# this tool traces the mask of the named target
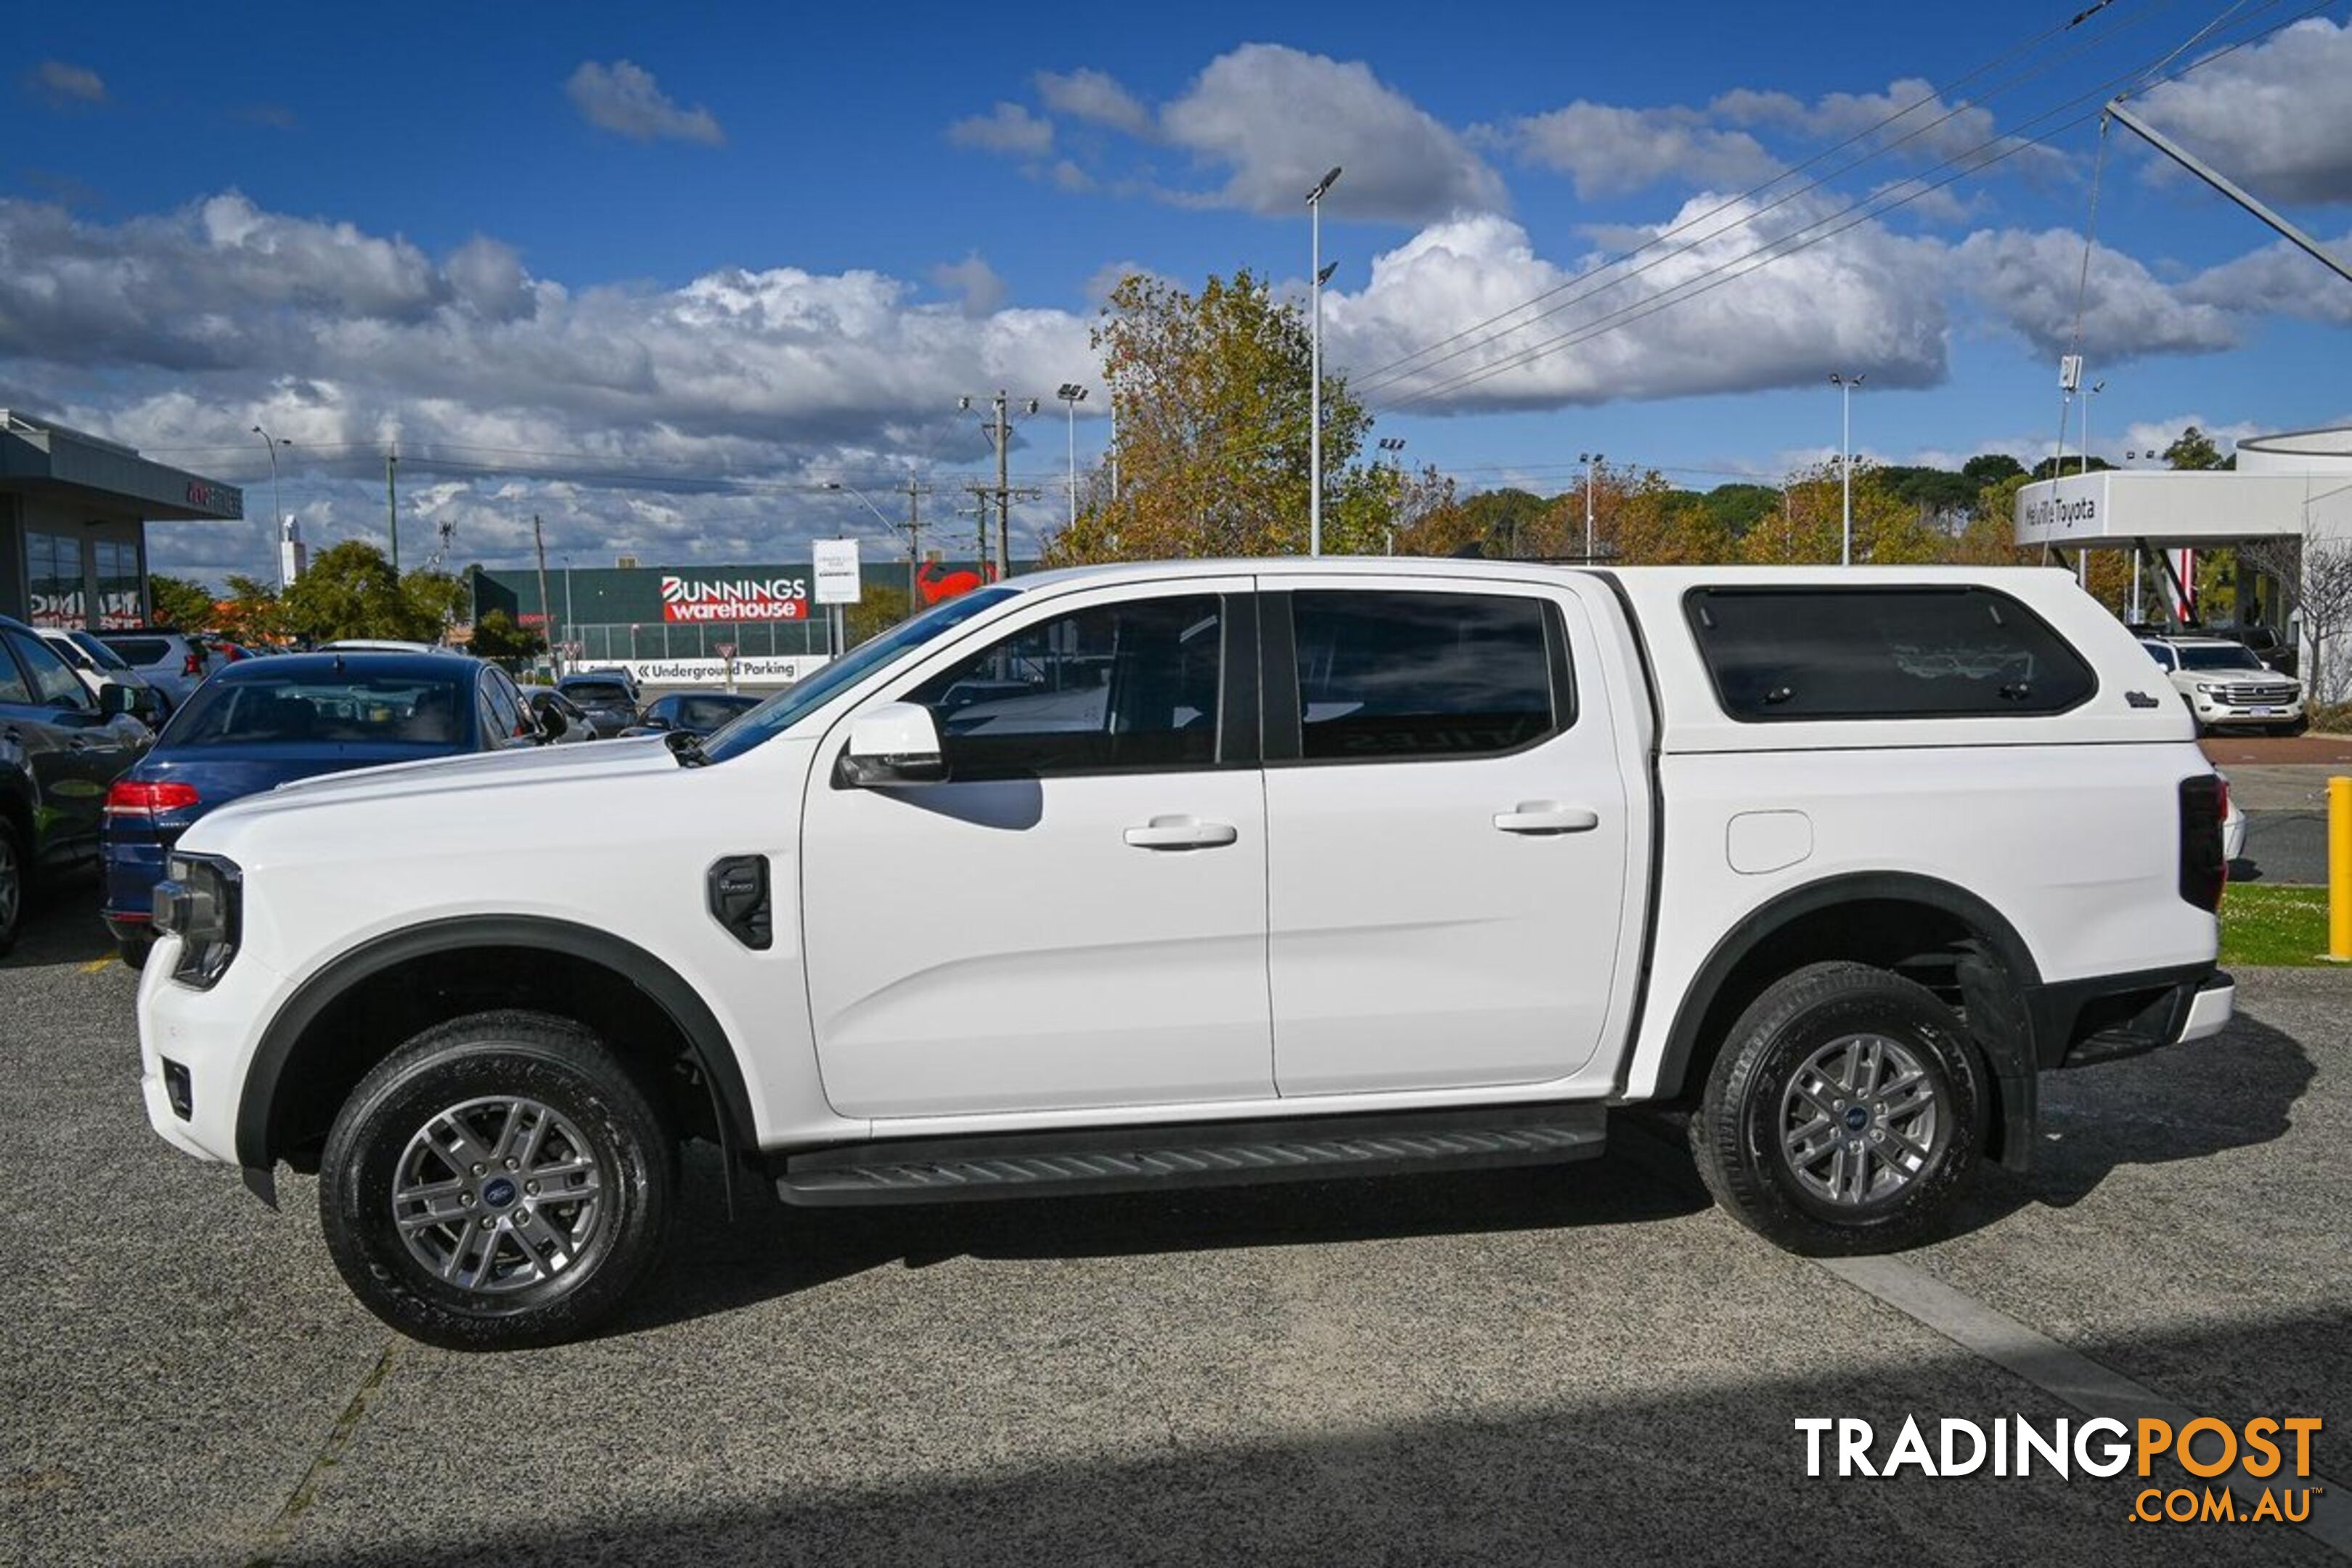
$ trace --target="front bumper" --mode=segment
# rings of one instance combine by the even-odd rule
[[[163,936],[141,975],[138,1003],[142,1096],[151,1125],[159,1135],[184,1152],[210,1162],[236,1163],[236,1116],[247,1070],[260,1037],[262,1021],[274,1016],[291,986],[248,952],[240,952],[211,990],[197,990],[170,978],[177,963],[180,938]],[[167,1061],[183,1071],[189,1109],[184,1115],[175,1109],[165,1070]]]

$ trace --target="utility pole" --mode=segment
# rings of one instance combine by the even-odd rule
[[[550,600],[543,535],[540,516],[534,512],[532,521],[537,561],[537,574],[543,631],[551,631],[553,626]],[[552,637],[547,637],[551,659],[555,674],[560,678],[562,673],[562,665]]]
[[[1580,460],[1586,468],[1584,489],[1585,524],[1584,565],[1591,566],[1594,561],[1595,539],[1594,491],[1597,464],[1605,459],[1601,452],[1580,453]]]
[[[975,565],[978,574],[984,578],[988,575],[990,562],[988,500],[991,492],[984,485],[970,485],[965,488],[974,498],[977,514],[977,538]]]
[[[908,507],[908,588],[910,615],[919,606],[919,579],[920,552],[919,500],[927,490],[910,476],[906,487]]]
[[[1001,388],[994,398],[994,436],[997,479],[996,488],[999,548],[997,558],[998,580],[1003,581],[1010,576],[1008,461],[1010,426],[1007,418],[1007,394]]]
[[[397,459],[396,449],[387,453],[386,463],[387,502],[391,567],[396,579],[399,574],[400,556],[397,521],[395,471]]]
[[[1842,437],[1840,463],[1843,473],[1842,532],[1841,565],[1852,565],[1852,471],[1853,459],[1851,437],[1851,393],[1866,379],[1866,375],[1832,373],[1829,380],[1842,391]]]

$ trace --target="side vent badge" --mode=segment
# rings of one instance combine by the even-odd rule
[[[2158,699],[2147,693],[2137,690],[2130,690],[2126,693],[2126,702],[2135,709],[2154,709],[2161,706]]]
[[[709,906],[713,917],[747,948],[765,952],[773,942],[769,864],[765,856],[751,855],[721,858],[713,864],[708,875]]]

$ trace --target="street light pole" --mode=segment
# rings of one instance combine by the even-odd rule
[[[1594,504],[1595,473],[1599,462],[1604,460],[1603,454],[1596,452],[1580,453],[1579,461],[1586,466],[1585,488],[1585,519],[1584,564],[1590,566],[1594,560],[1595,545],[1595,521]]]
[[[1829,379],[1842,389],[1842,430],[1841,466],[1843,472],[1842,544],[1841,564],[1850,566],[1852,563],[1852,484],[1851,392],[1866,379],[1863,374],[1843,375],[1833,373]]]
[[[1073,383],[1065,383],[1058,388],[1056,395],[1065,402],[1067,412],[1068,450],[1069,523],[1074,529],[1077,521],[1077,493],[1075,450],[1075,415],[1076,405],[1089,395],[1085,386]]]
[[[262,435],[269,454],[272,486],[273,523],[270,547],[275,565],[274,575],[280,594],[285,591],[283,534],[284,518],[279,486],[278,454],[278,442],[257,424],[252,429],[255,434]]]
[[[1311,271],[1310,475],[1310,556],[1321,555],[1321,517],[1323,492],[1321,453],[1322,401],[1321,391],[1320,291],[1324,279],[1319,248],[1320,202],[1343,171],[1335,165],[1306,196],[1310,211],[1311,246]]]

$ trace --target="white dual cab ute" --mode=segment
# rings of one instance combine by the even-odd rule
[[[2233,1005],[2217,960],[2222,794],[2183,709],[2131,635],[2055,570],[1573,569],[1474,562],[1294,560],[1135,565],[1044,574],[965,594],[871,641],[698,744],[681,735],[397,766],[300,782],[208,815],[182,839],[156,901],[161,940],[141,984],[143,1093],[155,1129],[274,1200],[277,1164],[316,1171],[329,1249],[352,1289],[395,1328],[450,1346],[541,1344],[584,1332],[646,1273],[671,1217],[681,1142],[703,1138],[796,1205],[925,1202],[1571,1161],[1599,1152],[1614,1107],[1683,1108],[1699,1171],[1730,1213],[1778,1244],[1813,1254],[1896,1248],[1931,1236],[1983,1161],[2026,1167],[2041,1071],[2217,1033]]]

